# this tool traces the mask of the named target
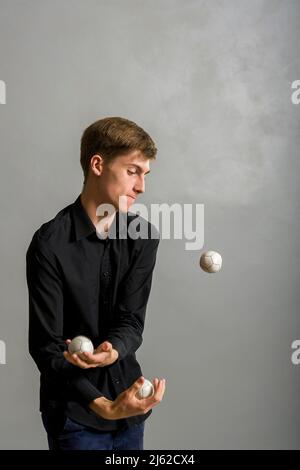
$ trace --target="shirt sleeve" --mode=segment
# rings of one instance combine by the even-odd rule
[[[144,327],[147,304],[151,289],[153,272],[156,262],[157,251],[160,239],[156,238],[154,239],[146,239],[142,240],[142,248],[134,263],[127,274],[114,310],[113,317],[113,322],[108,332],[107,339],[118,352],[119,354],[117,361],[124,359],[127,355],[136,351],[142,343],[143,339],[142,335]]]
[[[61,276],[55,262],[54,257],[41,242],[35,234],[26,254],[26,274],[29,296],[29,351],[40,372],[55,380],[59,386],[67,390],[70,386],[74,388],[82,401],[86,404],[103,395],[90,381],[85,375],[86,371],[70,363],[64,358],[63,353],[67,346],[63,338],[63,285]]]

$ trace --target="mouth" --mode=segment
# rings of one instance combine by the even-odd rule
[[[128,197],[129,197],[134,200],[136,199],[136,197],[128,195]]]

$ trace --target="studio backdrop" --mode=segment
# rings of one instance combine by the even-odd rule
[[[0,124],[1,166],[0,176],[1,236],[0,290],[1,294],[0,338],[0,449],[47,449],[46,435],[39,416],[39,373],[28,351],[28,296],[25,273],[25,254],[34,232],[80,195],[83,180],[80,164],[80,140],[83,130],[95,120],[110,116],[119,116],[134,121],[149,133],[157,145],[158,153],[146,181],[146,191],[139,200],[149,208],[150,222],[152,205],[165,205],[181,210],[183,233],[176,238],[173,223],[169,235],[158,222],[161,239],[146,318],[143,343],[136,353],[146,378],[166,377],[166,394],[147,421],[145,436],[145,449],[279,449],[300,448],[300,399],[299,233],[300,59],[297,47],[300,39],[300,2],[296,0],[187,0],[86,0],[0,0]],[[204,250],[216,250],[223,258],[222,270],[214,274],[205,273],[198,264]]]

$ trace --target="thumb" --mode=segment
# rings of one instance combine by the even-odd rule
[[[140,388],[143,384],[145,379],[144,378],[142,375],[141,377],[140,377],[133,383],[132,387],[131,387],[134,393],[136,393]]]
[[[104,350],[106,352],[111,350],[112,348],[112,347],[111,343],[110,343],[106,341],[102,344],[101,349]]]

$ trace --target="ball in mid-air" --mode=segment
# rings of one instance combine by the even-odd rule
[[[94,351],[94,347],[92,341],[88,338],[84,336],[76,336],[76,337],[72,339],[71,343],[68,346],[68,350],[70,354],[74,354],[75,353],[79,355],[84,352],[88,352],[93,353]]]
[[[144,382],[137,393],[138,398],[141,399],[143,398],[147,398],[153,395],[154,393],[154,389],[153,384],[148,380],[146,378]]]
[[[219,272],[222,266],[222,258],[220,254],[218,252],[214,251],[207,251],[202,254],[202,255],[200,259],[200,266],[205,272],[210,273],[214,273]]]

